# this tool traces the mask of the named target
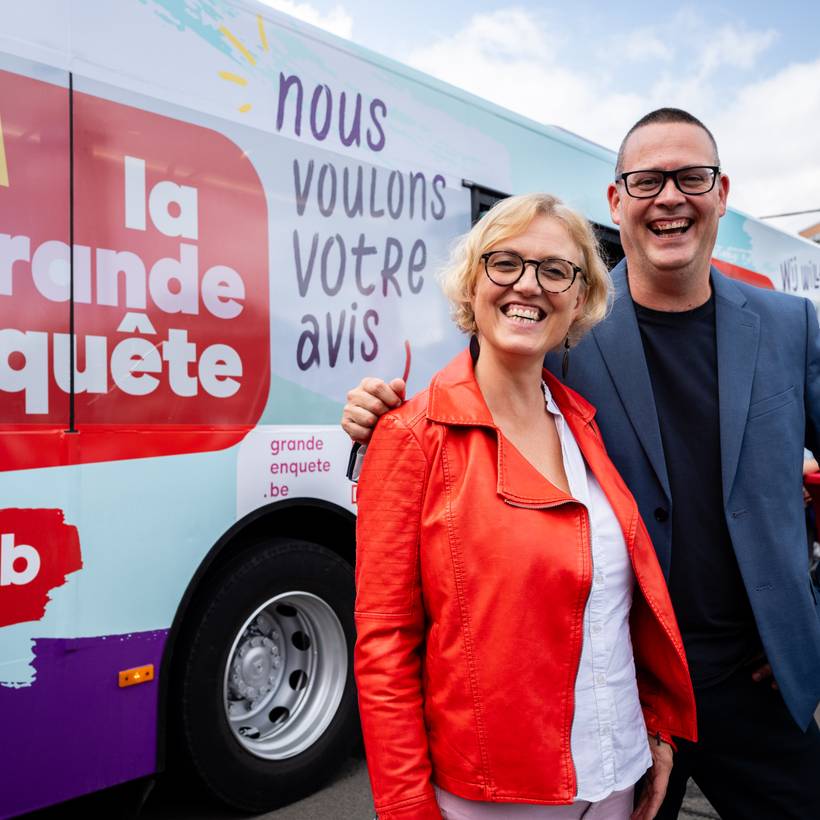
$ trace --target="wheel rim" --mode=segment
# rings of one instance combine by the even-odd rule
[[[292,591],[273,597],[257,609],[246,621],[236,635],[229,653],[223,681],[223,702],[227,721],[235,738],[247,751],[262,759],[279,760],[295,756],[312,746],[331,722],[340,704],[346,683],[348,662],[347,641],[341,623],[333,610],[324,600],[308,592]]]

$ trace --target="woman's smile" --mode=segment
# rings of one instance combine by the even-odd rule
[[[564,292],[554,293],[543,289],[536,272],[538,261],[527,261],[519,279],[511,285],[497,285],[482,268],[476,280],[472,303],[483,355],[520,356],[527,360],[540,361],[548,351],[558,347],[563,343],[573,322],[583,310],[585,293],[579,276]],[[487,251],[507,251],[525,260],[563,259],[579,267],[584,255],[562,222],[554,218],[538,215],[522,233],[505,240]]]

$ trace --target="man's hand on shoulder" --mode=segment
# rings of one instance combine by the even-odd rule
[[[393,379],[388,383],[376,378],[369,377],[362,380],[360,384],[347,394],[347,403],[344,407],[341,422],[343,428],[353,441],[364,444],[370,440],[373,430],[380,416],[401,404],[405,398],[406,385],[403,379]]]

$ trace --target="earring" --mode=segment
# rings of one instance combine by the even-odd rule
[[[569,368],[569,355],[570,345],[569,340],[567,335],[564,342],[564,351],[562,361],[562,380],[566,380]]]

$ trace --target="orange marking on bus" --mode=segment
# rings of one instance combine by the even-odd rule
[[[238,107],[238,111],[241,113],[245,113],[252,109],[252,103],[246,103]]]
[[[251,65],[256,65],[256,59],[233,33],[223,25],[221,25],[218,30],[235,46]]]
[[[153,664],[120,671],[118,676],[119,680],[119,687],[123,688],[139,684],[148,682],[154,679],[154,668]]]

